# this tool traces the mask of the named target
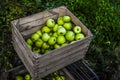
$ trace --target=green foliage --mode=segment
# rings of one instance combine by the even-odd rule
[[[4,1],[0,1],[0,26],[1,26],[0,29],[0,50],[0,69],[6,70],[12,68],[15,60],[17,60],[18,57],[15,52],[11,43],[12,42],[11,35],[11,30],[10,21],[14,20],[15,19],[27,16],[44,10],[48,10],[59,6],[64,5],[88,27],[94,35],[91,43],[89,47],[89,49],[85,58],[87,60],[94,71],[99,75],[100,79],[105,80],[109,80],[116,79],[116,80],[120,78],[118,74],[120,74],[119,72],[120,72],[119,68],[120,66],[119,64],[120,60],[120,26],[120,1],[118,0],[19,0],[21,1],[15,0],[8,0]]]

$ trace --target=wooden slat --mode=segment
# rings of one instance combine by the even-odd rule
[[[23,50],[25,49],[19,46],[20,45],[21,45],[18,41],[17,42],[15,37],[13,41],[15,42],[13,44],[14,48],[16,51],[18,55],[22,61],[26,66],[29,66],[29,68],[31,71],[32,73],[33,71],[33,66],[32,68],[33,64],[29,61],[27,60],[31,60],[29,58],[24,55],[24,54],[28,53]],[[31,64],[32,64],[32,65],[31,66]]]
[[[71,73],[70,75],[70,72],[65,68],[62,69],[68,77],[69,79],[67,80],[75,80],[75,79]]]
[[[24,47],[21,45],[20,41],[17,39],[18,38],[13,35],[13,41],[15,42],[13,43],[15,47],[14,48],[18,49],[18,50],[21,49],[22,50],[22,53],[20,53],[20,56],[25,56],[26,58],[25,59],[30,60],[28,61],[30,63],[30,65],[32,65],[33,66],[34,64],[32,63],[32,61],[28,55],[25,54],[28,54],[28,52],[25,49]],[[18,47],[18,48],[17,48]],[[23,53],[23,54],[22,54]]]
[[[38,25],[40,26],[37,26],[33,28],[26,30],[22,32],[21,33],[24,38],[24,39],[28,39],[33,33],[42,27],[42,25]]]
[[[46,74],[50,74],[50,73],[60,69],[61,67],[62,69],[64,65],[64,67],[67,65],[71,64],[76,61],[79,60],[84,57],[83,53],[84,54],[83,52],[85,51],[81,51],[81,55],[79,54],[80,52],[76,52],[75,56],[73,56],[75,57],[71,56],[68,58],[64,58],[64,61],[62,58],[61,61],[60,61],[50,68],[51,69],[47,68],[50,66],[46,66],[46,70],[44,72],[40,73],[37,74],[41,74],[38,76],[42,77],[48,75]],[[61,62],[65,61],[64,62],[64,63]],[[41,68],[41,70],[42,70],[42,69]]]
[[[42,11],[44,12],[40,12],[26,17],[22,18],[20,18],[20,22],[19,23],[20,25],[30,22],[37,20],[41,18],[53,15],[53,14],[48,11]],[[41,15],[42,15],[42,16],[41,17]]]
[[[33,77],[37,76],[34,74],[37,73],[34,66],[31,66],[28,62],[28,61],[24,55],[22,56],[19,54],[18,55],[22,61],[26,68],[30,73],[32,77]],[[15,48],[15,49],[17,52],[18,54],[18,52],[21,53],[22,53],[22,50],[19,49],[19,50]],[[16,46],[13,44],[15,47],[19,47],[18,48],[20,47]]]
[[[17,36],[17,34],[15,34],[16,35],[15,37],[17,37],[21,43],[23,48],[25,48],[25,51],[27,51],[27,54],[24,55],[27,56],[29,59],[31,59],[32,63],[33,63],[33,60],[35,57],[32,57],[32,55],[36,55],[32,53],[32,51],[30,51],[30,49],[28,48],[26,43],[25,44],[21,41],[21,39],[19,38],[19,36]],[[16,32],[14,31],[14,33]],[[24,45],[23,44],[24,44]],[[25,46],[26,46],[26,47]]]
[[[46,20],[50,18],[52,18],[56,20],[58,16],[59,15],[53,15],[45,17],[43,15],[43,18],[41,18],[38,20],[37,20],[27,23],[20,25],[19,31],[20,29],[21,33],[23,31],[28,30],[37,26],[45,24]],[[40,15],[39,14],[39,16],[40,16]]]
[[[27,56],[34,56],[36,59],[36,55],[31,52],[27,46],[27,45],[23,37],[17,29],[13,23],[12,22],[13,30],[13,31],[17,38],[18,36],[19,40],[22,44],[25,49],[26,51],[27,49],[28,54],[24,54]]]
[[[42,68],[41,73],[43,69],[44,70],[45,67],[51,67],[57,64],[63,60],[64,63],[64,59],[67,58],[72,57],[70,56],[75,56],[76,53],[74,52],[78,52],[79,50],[79,52],[83,50],[82,49],[85,51],[86,50],[86,46],[88,46],[88,44],[85,45],[81,47],[77,47],[77,46],[71,49],[73,50],[69,51],[71,50],[67,50],[67,54],[66,52],[61,52],[61,56],[60,54],[58,58],[58,55],[51,58],[50,58],[48,63],[46,62],[42,62],[41,64],[43,65],[38,65],[40,70],[41,67],[41,70]],[[80,55],[82,54],[80,53],[79,53]],[[85,55],[85,54],[84,53],[84,55]],[[65,61],[65,63],[66,63],[66,62]]]
[[[13,41],[14,43],[13,44],[14,48],[16,51],[18,55],[26,67],[29,72],[32,72],[30,74],[33,76],[35,72],[34,68],[34,64],[32,62],[29,56],[25,54],[28,54],[27,50],[25,50],[25,49],[21,43],[20,42],[20,41],[17,36],[14,30],[13,31],[12,33],[14,33],[12,36]]]
[[[79,41],[77,41],[73,43],[69,44],[66,46],[62,47],[58,49],[52,50],[50,53],[42,55],[42,57],[41,58],[37,58],[39,59],[39,63],[42,63],[44,60],[44,64],[46,61],[47,63],[49,59],[55,56],[58,57],[60,53],[61,55],[61,52],[65,52],[63,53],[68,52],[65,50],[70,50],[71,52],[72,48],[76,47],[74,46],[83,45],[81,44],[85,45],[83,43],[87,43],[85,42],[89,41],[89,37],[87,37]],[[78,46],[80,47],[82,46]],[[65,54],[64,53],[64,55],[65,55]],[[66,53],[66,55],[67,55],[67,54]]]

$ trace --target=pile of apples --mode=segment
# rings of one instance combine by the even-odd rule
[[[60,74],[56,71],[57,72],[53,72],[55,73],[51,74],[50,73],[51,77],[40,78],[39,80],[66,80],[65,76]],[[33,80],[33,79],[30,74],[25,74],[23,75],[19,75],[15,76],[15,80]]]
[[[58,17],[56,21],[55,20],[51,18],[47,19],[45,25],[38,30],[29,37],[26,41],[26,42],[28,46],[33,52],[41,54],[44,54],[52,50],[57,49],[63,46],[65,46],[70,43],[77,40],[83,39],[85,36],[82,32],[82,31],[81,27],[72,23],[71,18],[70,16],[66,15],[64,16],[62,16]]]
[[[15,80],[33,80],[30,74],[27,74],[23,75],[17,75],[15,78]]]

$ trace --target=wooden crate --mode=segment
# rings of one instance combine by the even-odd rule
[[[4,80],[15,80],[15,77],[18,76],[22,76],[23,78],[26,74],[30,74],[29,73],[24,66],[25,65],[21,65],[19,66],[18,66],[7,71],[2,74],[6,75],[1,79]],[[52,75],[48,75],[43,78],[44,79],[38,79],[41,80],[47,80],[45,79],[49,80],[47,79],[52,80],[54,79],[52,78],[61,77],[59,76],[64,76],[65,78],[65,80],[76,80],[74,78],[69,71],[65,68],[64,68],[59,71],[56,72],[58,73],[56,76],[55,72],[53,73],[50,74]]]
[[[44,11],[39,13],[34,14],[30,16],[18,19],[11,22],[12,28],[12,35],[13,45],[15,50],[22,61],[27,69],[35,80],[36,80],[41,77],[43,77],[51,73],[68,65],[83,58],[85,55],[88,49],[92,36],[92,34],[88,28],[77,18],[64,6],[60,6],[62,7],[55,8],[51,10],[48,11]],[[36,54],[33,52],[28,48],[26,43],[25,40],[26,39],[33,33],[37,30],[41,28],[45,23],[46,20],[50,18],[56,19],[60,16],[64,16],[65,15],[69,15],[71,17],[72,21],[75,25],[77,25],[81,26],[83,33],[87,36],[84,39],[76,41],[58,49],[53,50],[51,51],[47,54],[42,55],[38,54]]]

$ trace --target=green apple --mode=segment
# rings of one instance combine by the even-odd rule
[[[54,45],[56,42],[56,37],[53,36],[49,38],[48,43],[50,45]]]
[[[63,25],[64,23],[62,16],[61,18],[60,16],[57,20],[58,25]]]
[[[57,39],[58,35],[55,31],[55,34],[54,32],[52,36],[56,37]]]
[[[33,41],[29,38],[26,40],[27,44],[32,45],[33,45]]]
[[[49,27],[54,27],[55,23],[54,19],[51,18],[46,21],[46,25]]]
[[[58,44],[62,44],[66,42],[66,40],[64,36],[60,35],[59,37],[58,35],[57,42]]]
[[[39,49],[41,48],[35,47],[33,48],[33,52],[38,53],[40,53],[41,50]]]
[[[32,50],[32,46],[28,44],[27,45],[30,50]]]
[[[40,38],[40,35],[36,33],[35,33],[31,35],[31,38],[33,42],[34,42]]]
[[[46,26],[43,26],[41,30],[42,30],[42,33],[45,33],[50,32],[50,28]]]
[[[41,38],[42,34],[41,30],[37,30],[36,33],[39,34],[39,35]]]
[[[43,49],[47,49],[51,47],[50,46],[48,43],[44,42],[42,46]]]
[[[43,41],[48,41],[48,40],[50,37],[51,36],[47,33],[43,33],[42,38]]]
[[[71,20],[70,16],[65,15],[64,17],[63,15],[63,21],[66,22],[70,22]]]
[[[66,29],[63,27],[59,27],[58,31],[57,29],[57,34],[60,35],[65,35],[66,33]]]
[[[75,37],[75,35],[73,31],[67,31],[67,33],[65,35],[66,40],[71,41],[73,41]]]
[[[60,48],[61,46],[59,44],[55,44],[54,47],[56,49]]]
[[[55,33],[58,29],[58,24],[55,24],[54,28],[53,26],[53,30]]]
[[[26,74],[25,76],[25,80],[31,80],[31,78],[30,74]]]
[[[15,80],[23,80],[23,77],[21,76],[17,76],[16,75]]]
[[[66,23],[64,23],[63,27],[67,30],[71,30],[72,28],[72,23],[70,22]]]
[[[73,29],[74,33],[76,33],[76,34],[81,32],[81,27],[79,26],[75,26]]]
[[[35,46],[38,47],[42,47],[43,41],[41,39],[37,39],[39,40],[35,41]]]
[[[84,34],[80,33],[79,33],[75,35],[75,40],[79,40],[84,38],[85,37]]]

